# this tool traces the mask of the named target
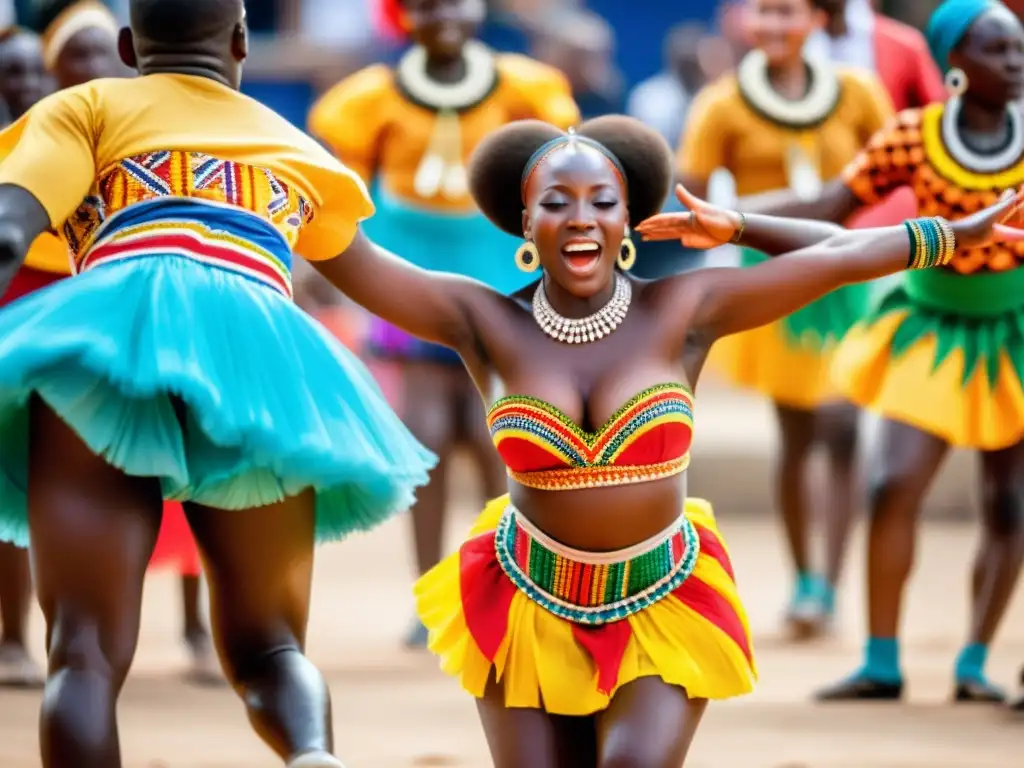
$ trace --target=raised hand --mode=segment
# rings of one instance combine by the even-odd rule
[[[1021,212],[1024,207],[1024,188],[1017,190],[1007,190],[997,203],[969,216],[949,223],[956,237],[958,247],[981,246],[991,242],[1017,242],[1024,241],[1024,225],[1021,221]]]
[[[690,210],[686,212],[658,214],[639,224],[636,229],[645,241],[678,240],[686,247],[697,249],[709,249],[724,245],[734,240],[742,225],[742,217],[738,213],[715,206],[694,196],[683,185],[677,184],[676,195],[680,202]]]

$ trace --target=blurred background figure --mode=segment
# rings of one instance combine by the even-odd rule
[[[479,142],[503,124],[519,119],[541,119],[568,129],[580,119],[565,75],[550,66],[519,55],[496,53],[476,37],[486,17],[483,0],[388,0],[381,6],[384,20],[413,43],[393,67],[376,63],[346,78],[323,95],[308,114],[309,130],[373,188],[377,212],[363,227],[378,244],[425,269],[452,272],[479,280],[504,293],[513,293],[537,278],[530,272],[540,264],[516,266],[514,255],[521,242],[499,231],[477,211],[468,193],[466,162]],[[451,349],[420,341],[374,317],[370,324],[369,353],[378,360],[377,374],[400,393],[394,400],[412,434],[440,457],[428,486],[419,489],[412,512],[417,570],[422,575],[441,560],[453,459],[458,449],[468,448],[488,499],[500,495],[506,487],[505,473],[486,429],[479,394],[459,358]],[[609,59],[608,30],[599,24],[575,39],[579,67],[576,84],[586,90],[602,82]],[[415,648],[426,644],[426,630],[416,620],[405,641]],[[315,304],[316,294],[309,288],[304,295]]]
[[[706,75],[700,59],[700,48],[707,35],[704,25],[696,23],[686,23],[670,30],[664,42],[665,65],[663,71],[639,83],[629,93],[627,103],[627,113],[658,131],[672,147],[676,145],[685,125],[691,100],[696,93],[706,83]]]
[[[29,654],[27,646],[27,627],[32,601],[32,579],[28,552],[5,542],[0,542],[0,645],[0,687],[40,687],[43,682],[42,670]],[[0,127],[4,127],[8,121],[18,119],[35,103],[46,95],[49,83],[43,63],[43,52],[39,37],[28,31],[11,25],[0,30]],[[52,243],[59,255],[59,244],[54,237]],[[10,22],[13,17],[9,12],[6,17]]]
[[[716,173],[724,168],[733,176],[740,197],[787,189],[812,200],[825,182],[835,177],[893,113],[883,86],[869,70],[839,69],[827,59],[813,58],[803,52],[809,36],[826,25],[827,15],[817,0],[746,0],[746,31],[753,48],[740,62],[735,73],[708,85],[696,98],[678,155],[679,176],[700,196],[706,196]],[[735,384],[767,396],[773,403],[781,439],[774,491],[796,577],[786,611],[787,621],[797,637],[816,637],[829,627],[835,608],[835,595],[854,511],[857,411],[840,405],[829,375],[832,348],[868,307],[867,285],[842,288],[774,324],[720,340],[710,358]],[[810,458],[820,446],[829,463],[829,495],[824,505],[826,553],[824,568],[814,567],[810,552],[813,505],[808,497]],[[745,249],[742,264],[752,266],[765,257]]]
[[[537,33],[532,51],[535,58],[563,72],[569,80],[583,119],[610,113],[621,113],[625,111],[625,83],[615,61],[615,36],[611,25],[599,15],[585,10],[566,8],[559,11],[548,10]]]

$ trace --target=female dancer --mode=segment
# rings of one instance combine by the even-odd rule
[[[292,246],[314,260],[343,252],[372,208],[363,183],[302,132],[237,90],[247,45],[243,0],[132,0],[132,28],[120,34],[121,55],[142,77],[100,80],[50,96],[0,135],[0,147],[10,152],[0,166],[0,286],[9,281],[33,238],[51,227],[60,228],[72,250],[77,276],[33,293],[0,313],[0,536],[25,544],[31,534],[37,590],[48,625],[49,673],[39,728],[44,767],[110,768],[121,765],[115,707],[136,646],[143,577],[160,528],[162,497],[181,499],[199,544],[210,582],[212,620],[222,662],[257,731],[279,755],[304,768],[335,767],[327,686],[302,653],[308,615],[314,542],[372,526],[410,503],[415,486],[425,481],[433,460],[388,408],[367,371],[290,301]]]
[[[104,4],[87,0],[51,0],[42,6],[35,21],[40,24],[46,64],[60,90],[121,73],[117,52],[118,22]],[[202,607],[202,589],[201,568],[197,546],[186,521],[184,510],[179,502],[169,501],[165,505],[163,522],[151,562],[153,569],[174,567],[180,577],[182,604],[182,640],[191,660],[187,678],[199,684],[222,683]],[[24,291],[17,291],[17,286],[32,277],[38,278],[26,286],[31,290],[70,274],[66,244],[61,244],[59,258],[40,274],[33,271],[34,261],[31,254],[13,282],[9,294],[23,295]]]
[[[418,609],[444,668],[475,696],[497,768],[566,765],[681,766],[707,701],[751,691],[755,670],[747,624],[735,587],[731,566],[708,503],[686,497],[685,473],[692,435],[693,389],[710,346],[717,338],[777,319],[841,285],[897,272],[912,258],[917,267],[948,261],[955,241],[975,245],[988,241],[994,223],[1022,202],[1013,196],[954,226],[931,218],[910,225],[849,233],[833,225],[746,216],[699,206],[685,245],[706,247],[734,240],[771,253],[809,246],[804,251],[745,270],[710,269],[652,282],[633,282],[626,273],[635,256],[628,229],[662,207],[671,175],[670,151],[661,136],[630,118],[608,117],[585,123],[577,135],[534,120],[501,128],[478,147],[470,168],[470,187],[481,210],[506,231],[527,238],[516,254],[518,265],[542,278],[510,298],[463,278],[421,270],[376,248],[359,235],[344,256],[315,266],[352,299],[410,333],[457,350],[489,406],[488,425],[511,478],[510,493],[487,506],[468,543],[417,582]]]
[[[43,685],[43,674],[37,663],[30,657],[27,647],[27,630],[32,598],[30,562],[27,550],[2,542],[0,546],[0,623],[2,630],[0,637],[0,687],[35,687]],[[0,32],[0,110],[4,107],[12,119],[17,119],[45,95],[47,85],[40,41],[37,36],[26,30],[11,28]],[[57,264],[59,270],[65,268],[67,261],[66,249],[55,236],[44,235],[37,240],[26,260],[27,265],[36,265],[41,276],[51,274],[44,269],[48,264]],[[19,287],[17,278],[0,300],[0,306],[4,306],[33,286]],[[26,266],[20,282],[24,284],[33,267]]]
[[[565,128],[578,123],[579,114],[563,74],[519,55],[497,55],[473,39],[486,11],[482,0],[393,0],[385,4],[394,22],[416,42],[394,69],[378,64],[353,75],[326,93],[309,114],[309,130],[333,149],[337,156],[376,188],[377,213],[365,229],[375,241],[423,268],[461,274],[484,282],[502,293],[513,293],[530,281],[510,263],[481,257],[482,253],[515,249],[517,242],[494,227],[477,211],[467,190],[465,160],[484,137],[504,124],[519,119],[538,118]],[[459,444],[470,446],[489,499],[502,492],[503,471],[485,430],[479,399],[456,354],[444,347],[422,342],[377,319],[370,328],[370,352],[379,359],[394,361],[404,389],[402,418],[416,437],[440,457],[429,486],[419,491],[412,511],[418,572],[423,574],[441,560],[450,460]],[[416,621],[406,642],[414,647],[426,643],[426,630]]]
[[[852,677],[820,693],[823,700],[900,698],[903,684],[897,637],[903,589],[912,567],[917,516],[921,503],[951,444],[981,452],[983,531],[971,579],[972,607],[968,640],[954,666],[957,701],[998,701],[1004,695],[984,677],[987,651],[1012,593],[1024,555],[1020,474],[1024,467],[1024,390],[1018,361],[1024,360],[1024,340],[1019,329],[1024,315],[1024,246],[1014,246],[962,247],[947,269],[908,274],[837,350],[835,375],[845,396],[885,417],[872,485],[868,562],[869,634],[863,665]],[[1024,125],[1013,103],[1024,95],[1024,28],[1012,12],[995,0],[947,0],[933,15],[928,30],[929,43],[954,95],[947,103],[902,112],[891,126],[877,134],[840,180],[828,185],[816,201],[798,201],[794,195],[776,195],[745,202],[743,208],[840,222],[861,205],[874,203],[899,187],[913,188],[921,213],[957,219],[993,202],[1001,191],[1024,183]]]
[[[736,72],[708,86],[695,100],[678,158],[679,173],[694,189],[705,190],[710,176],[721,167],[732,173],[740,196],[789,187],[802,196],[815,196],[824,180],[834,178],[893,112],[883,85],[867,71],[838,69],[823,61],[805,59],[803,51],[808,36],[828,20],[816,0],[748,0],[747,13],[755,49],[742,60]],[[737,384],[765,393],[774,404],[782,441],[775,489],[797,578],[787,612],[790,627],[801,637],[823,630],[833,613],[835,589],[841,572],[853,510],[856,449],[856,410],[837,405],[838,397],[827,376],[833,346],[866,310],[867,285],[846,286],[787,318],[724,342],[713,358]],[[829,502],[825,505],[827,551],[824,575],[814,574],[809,553],[807,484],[810,454],[821,441],[830,462]],[[763,261],[764,255],[745,249],[742,259],[747,266]]]

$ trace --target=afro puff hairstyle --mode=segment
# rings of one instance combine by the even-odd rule
[[[523,202],[521,194],[522,177],[528,161],[544,143],[566,134],[552,125],[537,120],[525,120],[511,123],[494,132],[477,147],[471,158],[469,168],[469,184],[472,195],[481,211],[501,229],[517,237],[523,237]],[[661,210],[669,193],[673,178],[671,150],[662,136],[635,119],[623,116],[609,115],[586,121],[577,129],[577,134],[599,143],[617,158],[625,172],[631,226],[635,226]]]

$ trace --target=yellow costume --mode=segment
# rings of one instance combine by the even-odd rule
[[[512,121],[537,118],[567,130],[580,120],[567,78],[555,69],[520,55],[496,54],[475,41],[466,45],[467,76],[463,84],[448,86],[433,83],[423,74],[423,49],[413,48],[394,69],[376,64],[353,75],[326,92],[309,112],[309,131],[324,142],[348,166],[373,185],[377,214],[365,229],[376,242],[421,268],[460,274],[483,282],[502,293],[513,293],[537,278],[517,270],[512,255],[522,242],[498,230],[477,211],[469,193],[465,169],[476,146],[493,131]],[[419,341],[379,320],[370,325],[371,346],[378,354],[462,365],[452,350]]]
[[[813,196],[815,181],[835,178],[893,112],[884,86],[867,72],[843,69],[838,71],[838,91],[833,107],[812,124],[797,128],[772,119],[753,108],[743,94],[737,76],[727,76],[705,88],[694,101],[678,158],[678,170],[682,177],[707,182],[714,172],[722,167],[733,175],[739,197],[806,184]],[[759,391],[782,405],[809,410],[837,396],[828,373],[833,346],[866,309],[867,286],[853,286],[832,293],[781,321],[725,339],[717,343],[711,358],[736,384]],[[744,251],[745,266],[765,258],[754,251]]]
[[[1024,244],[1014,243],[961,249],[947,269],[907,272],[865,321],[854,327],[840,346],[834,361],[834,378],[844,394],[863,407],[935,435],[954,445],[994,451],[1024,440],[1024,270]],[[874,203],[896,189],[909,186],[917,199],[920,215],[959,219],[996,202],[1002,191],[1024,185],[1024,158],[1020,154],[1001,170],[983,172],[966,167],[947,148],[957,140],[943,129],[947,106],[940,104],[903,112],[884,130],[879,132],[843,174],[848,187],[866,204]]]

